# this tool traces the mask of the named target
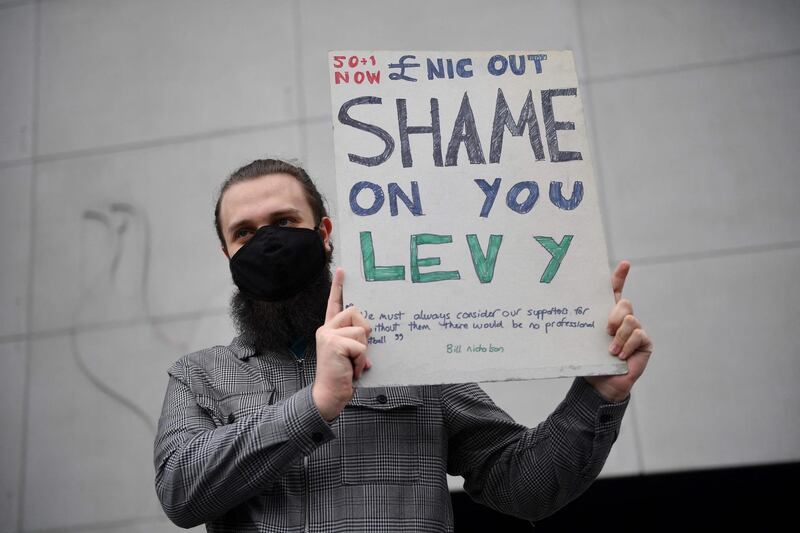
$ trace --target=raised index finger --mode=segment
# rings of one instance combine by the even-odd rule
[[[326,323],[342,311],[343,306],[342,297],[342,289],[343,285],[344,271],[342,268],[338,267],[335,272],[333,277],[328,301],[327,306],[325,319]]]
[[[621,261],[617,266],[612,276],[612,286],[616,303],[620,301],[626,278],[629,272],[631,264],[627,261]]]

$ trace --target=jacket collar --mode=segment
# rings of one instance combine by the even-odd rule
[[[255,348],[250,344],[246,343],[242,340],[241,335],[234,337],[229,347],[229,348],[236,358],[240,360],[246,360],[250,357],[256,354]]]
[[[243,361],[258,354],[255,349],[251,344],[245,342],[239,334],[238,336],[234,337],[229,346],[229,348],[236,358]],[[313,347],[306,345],[305,352],[307,355],[311,355],[315,353]],[[287,351],[292,354],[292,358],[296,358],[290,347],[287,347]]]

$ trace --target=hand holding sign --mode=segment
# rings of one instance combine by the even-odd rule
[[[353,381],[358,379],[363,371],[371,367],[371,363],[366,355],[367,341],[371,332],[371,327],[355,306],[342,310],[342,288],[345,270],[337,268],[332,283],[326,313],[325,323],[316,332],[317,361],[316,376],[312,389],[312,397],[323,418],[330,422],[339,415],[353,395]]]
[[[626,261],[621,261],[612,275],[612,285],[616,303],[609,316],[607,330],[610,335],[615,335],[608,351],[623,360],[627,360],[629,370],[627,374],[607,376],[586,376],[586,380],[606,399],[613,402],[622,401],[627,397],[634,383],[642,374],[653,351],[653,344],[638,319],[634,316],[631,302],[621,297],[625,281],[631,265]]]

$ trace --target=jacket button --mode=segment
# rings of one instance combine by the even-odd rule
[[[314,432],[312,435],[312,440],[316,443],[320,443],[323,439],[323,435],[319,432]]]
[[[232,412],[231,414],[229,414],[227,419],[228,423],[234,423],[235,421],[235,416]]]
[[[388,400],[387,396],[383,394],[379,394],[376,398],[377,401],[382,404],[386,404]]]
[[[600,416],[600,423],[606,423],[610,421],[611,419],[611,415],[607,414],[604,414]]]

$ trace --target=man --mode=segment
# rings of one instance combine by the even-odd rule
[[[516,425],[476,384],[405,387],[353,388],[353,381],[372,366],[366,349],[371,327],[355,307],[342,310],[343,269],[330,274],[332,223],[314,184],[303,169],[278,160],[258,160],[234,172],[221,188],[214,223],[238,289],[232,300],[232,315],[239,334],[229,346],[217,346],[184,356],[172,366],[155,443],[156,490],[165,512],[175,524],[188,528],[205,522],[209,532],[234,531],[452,531],[453,517],[445,473],[465,476],[465,489],[472,498],[495,509],[533,521],[551,514],[581,494],[596,479],[618,434],[633,384],[643,371],[653,346],[621,293],[629,265],[621,262],[612,280],[617,301],[609,316],[610,352],[629,362],[628,375],[576,377],[567,395],[552,414],[535,429]]]

